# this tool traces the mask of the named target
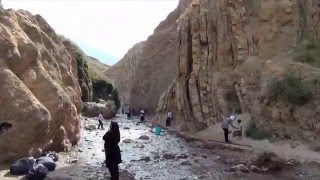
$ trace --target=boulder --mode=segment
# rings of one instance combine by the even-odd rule
[[[117,112],[116,107],[113,101],[107,101],[106,103],[102,103],[88,102],[84,103],[83,107],[83,111],[82,112],[84,116],[92,117],[96,117],[100,114],[102,114],[105,119],[109,119],[110,118],[115,117],[115,116]]]
[[[1,46],[0,55],[0,124],[5,123],[10,124],[12,127],[0,135],[0,163],[12,161],[27,155],[39,155],[43,151],[65,149],[64,145],[69,146],[69,143],[61,143],[66,140],[72,144],[76,144],[79,139],[80,127],[79,113],[82,111],[81,91],[78,80],[78,66],[77,61],[72,54],[80,49],[68,49],[64,43],[65,39],[56,34],[47,22],[39,15],[33,15],[26,11],[20,10],[16,11],[11,9],[6,10],[2,9],[0,21],[0,42]],[[55,137],[62,127],[65,133],[60,139]]]

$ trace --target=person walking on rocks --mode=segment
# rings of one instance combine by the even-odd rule
[[[169,111],[167,115],[166,124],[166,126],[170,126],[173,118],[173,115],[171,111]]]
[[[111,175],[111,180],[119,180],[119,169],[118,165],[122,162],[120,150],[120,148],[118,144],[120,141],[120,134],[119,125],[115,122],[111,121],[109,129],[103,137],[104,142],[105,141],[104,145],[105,151],[105,157],[106,167],[108,168]]]
[[[104,129],[102,121],[104,119],[102,114],[99,114],[98,119],[99,123],[98,128],[99,130],[101,126],[101,129]]]
[[[142,123],[145,119],[145,115],[144,110],[141,110],[140,113],[141,113],[140,116],[140,120]]]
[[[224,136],[225,140],[226,143],[230,143],[228,136],[229,134],[229,126],[230,124],[233,128],[238,129],[238,128],[233,125],[233,123],[236,118],[234,115],[230,115],[232,116],[223,119],[221,126],[224,132]]]

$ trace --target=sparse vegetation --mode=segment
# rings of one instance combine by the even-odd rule
[[[267,135],[259,130],[256,126],[257,125],[253,122],[251,122],[251,124],[250,122],[246,128],[245,133],[246,136],[251,138],[255,140],[262,140],[267,138]]]
[[[92,97],[92,84],[88,69],[88,64],[83,54],[79,52],[76,52],[76,57],[78,69],[78,76],[79,82],[82,92],[82,101],[86,102],[91,101]]]
[[[227,89],[224,93],[224,98],[228,103],[229,111],[233,113],[241,114],[242,112],[241,106],[237,96],[236,92],[234,88],[230,88],[232,89]]]
[[[295,104],[302,105],[310,101],[313,95],[312,91],[311,84],[302,80],[301,77],[291,72],[287,72],[284,77],[283,79],[279,80],[275,79],[275,78],[271,80],[270,87],[270,95],[276,97],[282,97],[286,99],[288,101]]]
[[[294,59],[294,60],[299,62],[306,63],[319,66],[320,64],[320,42],[319,42],[312,40],[305,40],[301,42],[296,51],[296,53]]]

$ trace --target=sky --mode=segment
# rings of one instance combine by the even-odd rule
[[[178,4],[178,0],[1,0],[5,8],[22,9],[28,10],[33,14],[41,14],[57,33],[63,35],[78,44],[86,54],[92,56],[109,65],[114,64],[123,57],[126,52],[136,43],[146,40],[148,36],[152,34],[154,30],[160,22],[166,18],[169,13],[175,9]]]

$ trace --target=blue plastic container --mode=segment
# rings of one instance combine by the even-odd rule
[[[160,135],[161,131],[161,127],[159,126],[158,125],[155,129],[155,135]]]

